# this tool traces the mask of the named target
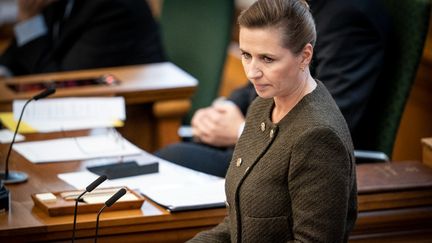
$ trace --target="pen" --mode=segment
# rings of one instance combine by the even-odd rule
[[[97,189],[92,192],[86,194],[84,197],[98,196],[106,194],[112,194],[118,191],[120,187],[118,188],[111,188],[101,189]],[[81,191],[74,191],[70,192],[64,192],[60,194],[63,199],[66,200],[74,200],[80,195]]]

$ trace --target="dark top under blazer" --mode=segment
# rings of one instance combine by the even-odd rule
[[[71,15],[63,20],[67,1],[58,1],[51,4],[42,12],[48,28],[48,34],[38,38],[18,48],[15,40],[0,59],[0,64],[9,68],[14,75],[20,75],[49,72],[116,66],[149,63],[160,62],[165,60],[160,39],[158,28],[146,1],[129,0],[75,0]],[[60,31],[57,36],[54,31],[56,25],[60,25]]]
[[[226,192],[228,208],[228,215],[223,222],[211,230],[200,233],[190,242],[339,242],[346,242],[356,220],[357,208],[356,174],[352,143],[346,122],[332,98],[322,83],[318,81],[317,89],[307,95],[277,124],[273,124],[270,119],[274,104],[273,99],[263,99],[258,97],[251,106],[247,116],[245,128],[235,149],[226,177]]]

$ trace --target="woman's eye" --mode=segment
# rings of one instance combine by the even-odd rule
[[[244,59],[250,59],[251,58],[250,54],[242,52],[244,53],[241,54]]]
[[[273,62],[273,59],[268,57],[263,57],[264,62],[269,63]]]

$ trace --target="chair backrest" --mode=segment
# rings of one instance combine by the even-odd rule
[[[430,0],[382,0],[392,19],[392,23],[393,27],[390,41],[392,44],[389,48],[389,54],[382,74],[379,81],[379,86],[375,89],[363,120],[361,122],[362,129],[360,130],[362,134],[356,134],[357,140],[356,149],[381,151],[391,158],[393,147],[401,118],[411,87],[416,76],[416,72],[422,55],[422,52],[428,28],[430,11]]]
[[[202,107],[209,106],[216,97],[218,92],[228,45],[231,38],[232,21],[234,14],[234,0],[164,0],[161,13],[160,20],[163,42],[169,60],[193,76],[198,80],[198,87],[192,99],[192,108],[184,122],[189,122],[192,114],[195,110]]]

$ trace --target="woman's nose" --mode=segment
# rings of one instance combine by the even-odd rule
[[[262,76],[262,72],[258,66],[256,64],[252,63],[247,67],[246,74],[247,78],[251,80],[252,79],[256,79]]]

